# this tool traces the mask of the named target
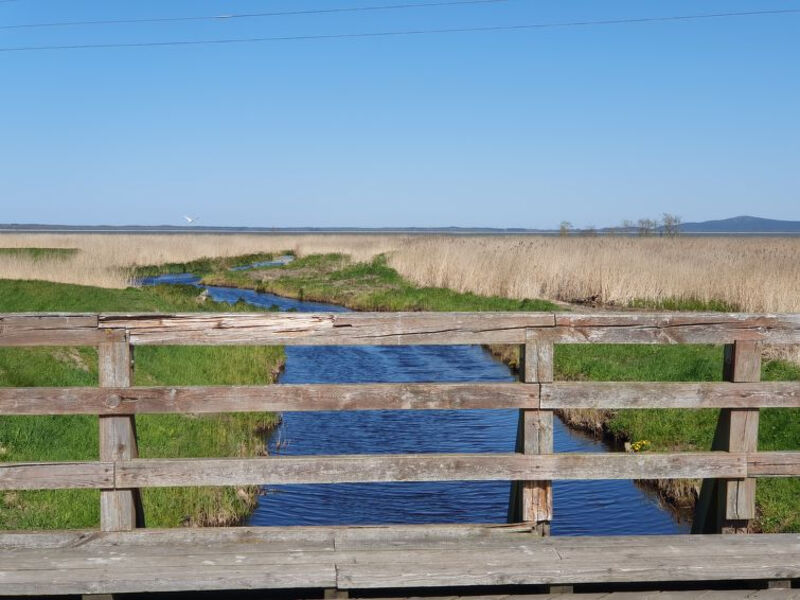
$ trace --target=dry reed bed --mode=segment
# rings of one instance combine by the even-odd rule
[[[748,312],[800,312],[800,238],[628,238],[624,237],[566,238],[537,236],[479,237],[436,237],[412,239],[391,256],[390,264],[403,275],[417,284],[516,298],[545,298],[571,302],[597,296],[602,303],[625,306],[635,300],[662,301],[667,299],[721,301]]]
[[[543,298],[568,301],[596,296],[604,303],[624,306],[635,300],[697,299],[702,301],[719,300],[749,312],[800,312],[800,238],[627,238],[623,237],[565,238],[538,236],[418,236],[355,234],[235,235],[197,234],[0,234],[0,248],[19,247],[79,248],[81,252],[71,257],[34,259],[17,255],[0,255],[0,278],[34,279],[118,288],[130,285],[133,266],[187,261],[199,258],[294,250],[299,255],[335,252],[350,254],[355,261],[363,261],[382,253],[388,253],[391,266],[416,284],[516,298]]]
[[[394,249],[399,239],[381,235],[271,235],[225,234],[74,234],[21,233],[17,234],[0,234],[0,248],[76,248],[81,251],[72,258],[49,257],[36,259],[18,255],[0,255],[0,279],[31,279],[114,288],[123,288],[132,284],[133,267],[137,266],[189,261],[206,257],[226,257],[261,252],[280,252],[292,250],[301,255],[320,253],[346,252],[359,261],[368,260],[374,256]]]

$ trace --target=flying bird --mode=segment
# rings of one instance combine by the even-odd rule
[[[187,223],[188,224],[193,224],[200,218],[196,217],[185,216],[183,217]]]

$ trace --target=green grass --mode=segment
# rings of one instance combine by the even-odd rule
[[[734,304],[719,300],[703,300],[695,298],[668,298],[660,300],[637,299],[628,304],[630,308],[635,308],[649,310],[686,311],[721,312],[741,312],[741,308]]]
[[[721,346],[691,345],[663,346],[625,345],[558,345],[555,354],[555,378],[569,380],[622,381],[720,381],[722,373],[723,353]],[[650,451],[702,451],[711,449],[719,411],[710,409],[692,410],[643,409],[608,411],[604,426],[610,435],[620,440],[636,441],[648,440]],[[757,525],[763,531],[800,531],[800,478],[759,479],[757,490],[759,517]],[[760,411],[759,450],[797,450],[800,446],[800,409],[783,409],[767,408]],[[765,362],[762,368],[762,381],[800,381],[800,366],[783,361],[773,360]]]
[[[274,260],[275,255],[271,253],[254,253],[232,257],[203,258],[183,263],[167,263],[159,265],[150,265],[140,266],[135,269],[135,277],[140,278],[165,274],[177,274],[190,273],[198,275],[204,275],[219,271],[224,271],[234,267],[245,266],[257,262]],[[290,255],[291,250],[281,254]]]
[[[264,384],[272,381],[284,358],[281,347],[140,347],[136,349],[135,385],[190,385]],[[263,432],[275,424],[276,416],[268,413],[190,416],[178,415],[144,415],[137,417],[137,431],[141,457],[251,456],[263,451]],[[89,311],[244,310],[248,308],[207,301],[198,305],[198,289],[188,286],[161,286],[143,289],[113,290],[50,283],[0,280],[0,312],[33,311]],[[98,460],[98,417],[85,416],[5,417],[0,417],[0,461]],[[143,489],[143,503],[148,527],[173,527],[184,523],[223,524],[238,522],[253,509],[255,489],[208,488]],[[97,526],[99,519],[99,492],[91,490],[0,492],[0,529],[84,528]],[[97,386],[97,356],[95,348],[0,348],[0,386]]]
[[[25,247],[23,248],[0,248],[0,256],[16,256],[35,259],[49,258],[69,258],[75,255],[80,251],[76,248],[47,248]]]
[[[232,285],[304,300],[339,304],[355,310],[374,311],[549,311],[560,310],[558,306],[550,302],[538,299],[517,300],[495,296],[482,296],[470,293],[462,293],[443,288],[417,286],[407,281],[386,263],[385,257],[380,256],[369,262],[352,264],[346,256],[338,254],[305,256],[283,267],[260,269],[243,272],[218,271],[206,276],[203,281],[211,285]]]

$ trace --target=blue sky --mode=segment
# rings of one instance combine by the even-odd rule
[[[800,13],[677,22],[379,38],[293,41],[230,45],[0,53],[0,222],[87,224],[178,224],[183,214],[198,215],[203,225],[290,226],[446,226],[551,227],[566,219],[578,226],[603,226],[669,211],[690,221],[746,214],[800,220]],[[496,3],[371,12],[215,21],[0,31],[0,47],[330,34],[552,22],[773,9],[800,9],[800,1],[505,0]],[[0,25],[69,20],[219,14],[393,4],[401,0],[13,0],[0,3]]]

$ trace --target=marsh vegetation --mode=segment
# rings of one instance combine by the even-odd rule
[[[607,236],[590,237],[445,235],[423,236],[354,234],[250,235],[184,234],[0,234],[0,247],[8,249],[0,254],[0,279],[25,278],[121,289],[133,284],[137,267],[290,251],[299,256],[335,254],[347,255],[353,263],[367,262],[383,253],[389,266],[414,285],[520,300],[529,298],[607,306],[683,310],[732,310],[750,312],[800,312],[800,236],[788,238]],[[47,253],[44,249],[71,249],[70,253]],[[26,247],[40,249],[36,251],[14,251]]]

